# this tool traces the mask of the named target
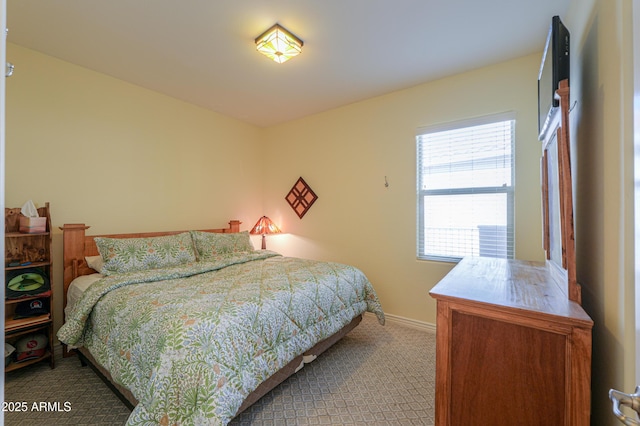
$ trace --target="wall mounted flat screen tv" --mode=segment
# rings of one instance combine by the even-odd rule
[[[559,82],[569,78],[570,72],[570,35],[568,30],[563,24],[558,16],[554,16],[549,29],[543,54],[538,79],[538,109],[539,139],[543,140],[550,121],[555,111],[559,107],[559,102],[555,97],[555,93],[559,86]]]

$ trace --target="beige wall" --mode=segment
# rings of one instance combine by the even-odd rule
[[[631,393],[637,384],[635,368],[636,356],[635,344],[633,191],[633,89],[631,0],[573,0],[567,17],[563,20],[571,32],[572,62],[571,82],[572,100],[575,104],[571,117],[573,141],[572,145],[575,194],[575,221],[578,279],[582,286],[583,306],[593,319],[592,424],[613,425],[620,424],[612,415],[608,392],[611,387]]]
[[[267,129],[265,135],[268,151],[265,161],[265,213],[278,222],[288,234],[269,238],[269,247],[290,255],[347,262],[360,267],[372,281],[388,314],[435,324],[435,304],[427,292],[452,268],[452,264],[416,260],[416,160],[415,131],[419,127],[508,111],[516,111],[516,256],[521,259],[542,260],[540,182],[539,168],[540,144],[537,140],[537,75],[541,56],[537,54],[414,87]],[[301,221],[283,198],[300,175],[320,197]],[[390,187],[384,187],[386,175]]]
[[[61,271],[61,232],[56,228],[66,223],[87,223],[95,233],[187,229],[224,226],[230,219],[241,219],[245,230],[261,215],[262,197],[259,184],[262,176],[262,165],[254,151],[261,148],[260,129],[174,99],[9,43],[7,55],[17,69],[6,85],[6,183],[5,202],[7,206],[20,206],[31,198],[38,206],[50,201],[54,236],[54,286],[59,296],[56,301],[56,330],[61,323],[62,288]]]

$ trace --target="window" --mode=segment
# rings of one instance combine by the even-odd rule
[[[418,129],[416,140],[417,144],[417,217],[418,227],[417,246],[419,259],[456,261],[466,256],[482,256],[514,258],[514,243],[513,220],[514,132],[515,122],[513,114],[489,117],[441,126]]]

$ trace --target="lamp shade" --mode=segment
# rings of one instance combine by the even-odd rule
[[[273,223],[267,216],[262,216],[257,222],[251,230],[250,234],[258,235],[262,235],[271,234],[281,233],[281,231],[275,223]]]
[[[279,25],[280,24],[276,24],[255,39],[256,46],[258,51],[278,63],[282,63],[301,53],[303,42],[297,37],[290,32]]]
[[[262,235],[262,249],[266,249],[266,242],[265,235],[272,234],[281,233],[281,231],[267,216],[262,216],[257,222],[251,230],[249,234],[258,235]]]

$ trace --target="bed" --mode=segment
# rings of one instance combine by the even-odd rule
[[[253,250],[248,233],[240,231],[240,222],[233,220],[226,228],[202,230],[89,236],[85,224],[68,224],[63,227],[63,273],[65,322],[58,332],[65,356],[75,352],[95,369],[133,410],[127,424],[225,424],[340,339],[360,322],[365,311],[372,312],[384,325],[384,314],[374,289],[363,273],[353,266],[288,257],[266,250]]]

